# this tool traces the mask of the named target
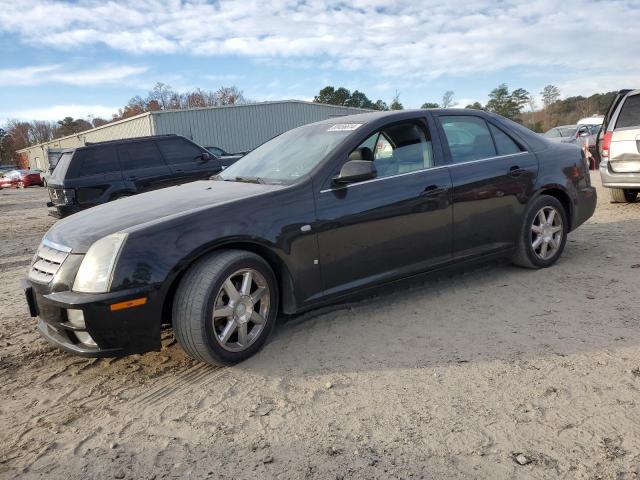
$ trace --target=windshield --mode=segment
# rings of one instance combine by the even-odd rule
[[[570,137],[575,135],[576,131],[576,127],[557,127],[560,131],[562,137]]]
[[[559,130],[555,128],[553,128],[544,133],[544,135],[542,136],[549,138],[556,138],[561,136]]]
[[[285,184],[292,184],[312,170],[320,162],[343,140],[361,125],[335,122],[303,126],[287,132],[263,144],[223,171],[217,178],[222,180],[235,181],[256,181],[262,183]]]
[[[60,159],[59,159],[48,183],[55,184],[62,184],[63,182],[71,160],[71,158],[74,152],[73,151],[67,152],[61,155]]]

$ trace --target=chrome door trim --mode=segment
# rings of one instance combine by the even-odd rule
[[[462,165],[478,163],[492,160],[517,156],[522,155],[529,154],[532,152],[526,151],[505,155],[499,155],[481,159],[467,161],[465,162],[454,163],[422,169],[384,177],[376,178],[360,182],[349,184],[343,186],[321,190],[320,193],[323,193],[342,190],[343,189],[385,180],[425,172]]]

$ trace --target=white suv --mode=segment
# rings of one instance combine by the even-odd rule
[[[603,127],[598,137],[598,146],[601,158],[600,171],[603,186],[610,189],[612,202],[634,202],[640,191],[640,90],[620,90],[609,108],[604,120]]]

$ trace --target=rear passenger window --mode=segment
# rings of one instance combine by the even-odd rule
[[[457,163],[493,157],[497,155],[493,140],[486,122],[481,118],[473,116],[442,116],[440,118],[451,154],[453,162]]]
[[[87,176],[117,172],[120,170],[115,148],[113,147],[98,147],[96,148],[89,148],[77,151],[74,157],[74,161],[80,160],[81,163],[80,176]]]
[[[118,147],[118,151],[123,170],[131,170],[164,166],[166,166],[156,146],[153,142],[141,142],[122,145]]]
[[[637,95],[629,96],[624,102],[616,124],[615,128],[636,127],[640,126],[640,94]]]
[[[491,132],[492,132],[497,150],[498,155],[508,155],[518,153],[522,151],[518,144],[513,140],[504,132],[500,129],[489,123]]]
[[[192,162],[202,155],[202,151],[194,145],[181,139],[173,139],[169,140],[164,140],[157,143],[168,164],[179,164]]]

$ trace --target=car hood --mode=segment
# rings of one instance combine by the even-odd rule
[[[71,248],[74,253],[86,253],[91,244],[104,236],[177,214],[187,214],[198,209],[209,208],[284,188],[284,186],[221,181],[200,181],[158,190],[120,199],[79,212],[57,222],[44,237],[51,242]]]

